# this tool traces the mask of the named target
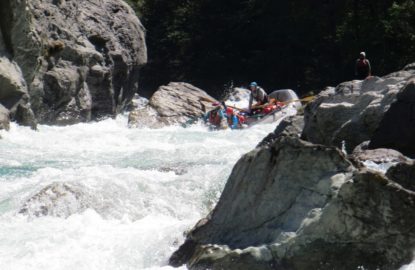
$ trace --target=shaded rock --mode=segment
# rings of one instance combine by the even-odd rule
[[[282,136],[293,136],[300,137],[301,134],[304,127],[304,117],[299,115],[294,115],[296,116],[291,116],[281,121],[281,123],[277,126],[275,130],[264,138],[257,146],[258,147],[265,146],[273,144],[276,139]]]
[[[403,188],[408,189],[415,192],[415,162],[413,161],[405,161],[407,162],[402,162],[390,168],[387,172],[387,177],[392,180],[401,185]]]
[[[53,183],[40,191],[27,200],[18,212],[33,217],[48,216],[63,217],[65,218],[73,214],[83,211],[89,207],[88,203],[89,199],[87,195],[83,192],[81,188],[67,183]]]
[[[127,105],[126,111],[130,112],[134,110],[138,110],[143,108],[148,104],[149,100],[146,98],[142,97],[137,94],[136,93],[128,106]]]
[[[390,108],[390,104],[395,100],[396,95],[399,91],[411,77],[410,73],[401,72],[391,76],[386,76],[382,78],[376,77],[372,77],[363,81],[353,81],[340,84],[334,91],[330,89],[319,94],[315,101],[311,102],[305,109],[305,125],[302,137],[310,142],[341,147],[344,140],[347,151],[351,152],[359,144],[370,139],[377,128],[386,111]],[[400,78],[398,75],[406,76]]]
[[[217,205],[207,220],[197,226],[189,233],[186,248],[180,249],[172,257],[177,266],[180,262],[186,262],[189,269],[288,269],[292,270],[327,269],[356,269],[361,266],[367,269],[396,269],[412,260],[412,251],[415,246],[415,234],[412,229],[415,216],[415,193],[403,188],[392,180],[379,173],[355,168],[339,149],[308,143],[297,138],[287,136],[278,138],[271,146],[258,148],[242,157],[235,166]]]
[[[10,126],[10,123],[9,112],[5,107],[0,104],[0,130],[9,130]]]
[[[147,62],[146,48],[144,37],[144,29],[134,12],[127,4],[120,0],[54,1],[37,0],[29,1],[15,1],[8,0],[0,2],[0,9],[8,11],[2,19],[1,25],[3,53],[8,55],[21,69],[28,88],[31,108],[39,122],[53,124],[71,124],[114,115],[124,109],[138,90],[139,69]]]
[[[11,120],[15,121],[21,125],[30,126],[34,129],[36,128],[36,121],[33,112],[30,107],[29,95],[23,75],[18,65],[14,61],[10,61],[7,57],[2,57],[0,52],[0,103],[4,105],[10,112]]]
[[[405,88],[402,89],[397,96],[397,101],[391,105],[390,109],[384,116],[378,128],[371,139],[369,146],[370,149],[379,148],[389,148],[394,149],[410,157],[415,157],[415,82],[415,78],[414,80],[409,81]]]
[[[216,100],[202,90],[186,83],[176,82],[172,82],[165,86],[161,86],[153,95],[149,101],[148,105],[143,109],[132,111],[129,116],[129,127],[142,127],[159,128],[165,126],[177,124],[185,124],[201,117],[208,111],[213,110],[212,101]]]

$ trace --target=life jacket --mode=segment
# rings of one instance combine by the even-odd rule
[[[277,105],[268,105],[264,107],[262,112],[265,114],[269,114],[270,113],[278,108]]]
[[[218,126],[220,125],[221,119],[219,112],[219,110],[217,109],[212,111],[211,111],[209,115],[209,123],[213,125]]]
[[[246,122],[246,117],[242,115],[239,114],[237,115],[238,119],[239,125],[245,124]]]

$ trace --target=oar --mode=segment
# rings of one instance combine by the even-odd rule
[[[207,102],[214,103],[223,103],[217,100],[211,99],[207,97],[200,97],[199,99]],[[229,105],[226,105],[226,107],[228,107],[241,111],[248,112],[248,110],[247,110],[233,106]]]
[[[286,102],[282,102],[282,103],[287,104],[295,102],[309,102],[313,101],[316,97],[317,96],[308,96],[310,97],[301,98],[303,99],[291,100]]]

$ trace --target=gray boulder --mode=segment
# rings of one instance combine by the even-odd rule
[[[302,137],[310,142],[340,147],[344,141],[347,150],[350,152],[359,144],[370,139],[379,125],[385,113],[389,109],[391,104],[396,98],[398,92],[413,75],[409,72],[397,72],[381,78],[377,77],[372,77],[363,81],[354,81],[343,83],[338,86],[334,89],[329,89],[319,94],[315,101],[311,102],[306,108],[304,113],[305,117],[305,125]]]
[[[153,95],[150,99],[148,104],[142,109],[132,111],[129,116],[129,127],[142,127],[159,128],[165,126],[177,124],[185,124],[200,118],[207,112],[213,109],[212,102],[216,100],[207,94],[206,92],[190,84],[181,82],[172,82],[165,86],[161,86]]]
[[[26,84],[19,66],[13,61],[9,60],[9,58],[1,55],[1,49],[0,51],[0,103],[4,105],[10,112],[11,119],[22,125],[29,126],[35,129],[36,127],[36,121],[33,112],[30,107],[29,96]]]
[[[0,10],[5,11],[1,20],[2,40],[0,47],[0,54],[9,56],[21,68],[28,90],[30,106],[39,122],[54,124],[69,124],[112,116],[126,107],[138,89],[139,70],[147,61],[146,48],[144,37],[144,29],[134,12],[127,4],[120,0],[88,0],[84,1],[46,0],[18,1],[6,0],[0,2]]]
[[[378,128],[371,139],[369,146],[370,149],[381,148],[389,148],[397,150],[405,155],[414,158],[415,156],[415,83],[415,79],[411,79],[408,83],[399,93],[397,96],[397,101],[393,103],[388,111],[384,116]]]
[[[271,146],[258,148],[242,157],[235,166],[220,199],[212,213],[205,219],[199,222],[188,235],[186,243],[170,259],[170,264],[176,266],[186,263],[189,269],[259,269],[288,269],[292,270],[327,269],[357,269],[361,267],[368,269],[396,269],[412,260],[412,251],[415,246],[415,234],[412,229],[415,213],[413,204],[415,193],[394,182],[394,173],[388,173],[388,178],[383,174],[361,168],[355,168],[342,152],[335,148],[309,143],[292,136],[280,136]]]

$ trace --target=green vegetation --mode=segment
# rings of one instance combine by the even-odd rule
[[[360,51],[366,51],[375,75],[382,75],[398,69],[415,60],[415,0],[323,0],[319,1],[299,0],[129,0],[136,10],[147,30],[147,42],[149,54],[149,63],[143,72],[143,85],[152,91],[157,85],[171,81],[186,81],[213,92],[222,90],[223,85],[232,81],[238,85],[255,79],[269,91],[275,88],[291,88],[300,92],[305,92],[353,78],[354,65]]]

